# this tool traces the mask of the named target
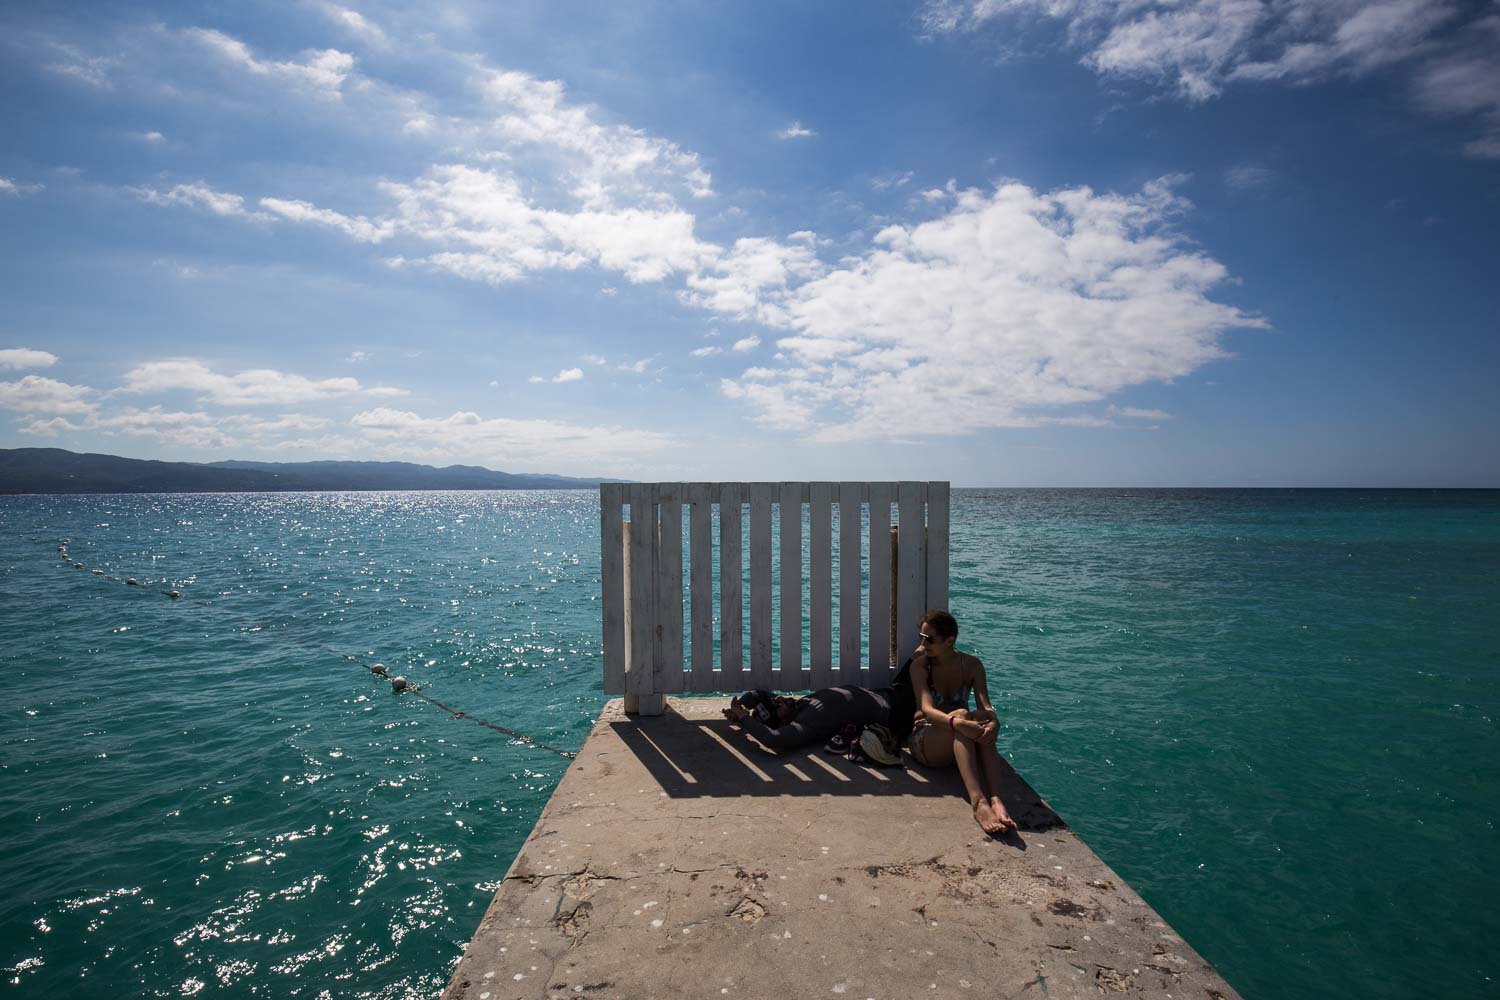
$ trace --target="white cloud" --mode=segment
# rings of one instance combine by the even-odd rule
[[[91,387],[72,385],[38,375],[27,375],[16,381],[0,382],[0,407],[26,413],[47,413],[56,414],[92,412],[96,406],[85,398],[94,392]]]
[[[178,184],[165,191],[146,188],[127,188],[147,203],[162,206],[182,206],[204,209],[218,216],[263,219],[267,217],[244,208],[244,198],[236,194],[217,191],[202,182],[187,184]]]
[[[735,341],[731,349],[736,352],[747,352],[761,345],[761,340],[757,335],[752,335]]]
[[[1333,76],[1355,76],[1426,53],[1434,33],[1457,17],[1459,6],[1448,0],[1087,0],[930,0],[923,11],[926,28],[935,33],[972,31],[992,21],[1046,17],[1065,21],[1070,42],[1087,50],[1083,61],[1099,74],[1164,82],[1188,100],[1199,101],[1214,97],[1233,80],[1281,80],[1304,83]]]
[[[582,380],[584,376],[582,369],[578,368],[560,370],[552,380],[555,383],[564,383]]]
[[[44,189],[44,185],[38,184],[20,184],[8,178],[0,178],[0,194],[11,196],[36,193]]]
[[[361,350],[355,350],[344,360],[348,363],[363,363],[368,362],[371,358],[370,354]]]
[[[651,359],[649,358],[645,358],[632,362],[622,362],[616,367],[619,371],[638,375],[645,374]]]
[[[1338,77],[1355,78],[1397,66],[1409,70],[1417,106],[1433,114],[1477,117],[1482,134],[1464,147],[1470,155],[1500,159],[1500,17],[1495,4],[1463,4],[1450,0],[1009,0],[929,0],[924,9],[925,27],[933,34],[973,31],[1003,19],[1016,29],[1041,16],[1065,22],[1069,44],[1084,51],[1083,62],[1103,76],[1144,80],[1165,85],[1194,103],[1213,98],[1234,83],[1277,81],[1301,86]]]
[[[754,319],[779,325],[785,321],[779,302],[792,282],[803,280],[819,272],[821,266],[812,249],[804,244],[788,245],[764,238],[743,238],[736,241],[731,251],[721,256],[702,271],[687,277],[688,289],[679,296],[684,303],[745,319]]]
[[[254,75],[280,81],[298,89],[331,99],[339,99],[341,87],[354,68],[354,56],[332,49],[304,51],[300,60],[273,61],[257,59],[242,41],[213,29],[189,28],[184,30],[183,35],[227,62]]]
[[[42,437],[55,438],[61,433],[68,432],[73,432],[83,429],[83,425],[75,424],[63,417],[55,417],[44,420],[35,420],[18,428],[20,433]]]
[[[898,173],[875,178],[870,181],[871,187],[879,191],[884,191],[903,187],[909,183],[914,175],[912,171],[906,171]]]
[[[1500,158],[1500,60],[1495,53],[1500,50],[1500,14],[1478,19],[1461,36],[1453,46],[1421,67],[1416,78],[1416,96],[1419,105],[1431,113],[1447,116],[1478,116],[1483,133],[1464,147],[1468,155],[1494,159]]]
[[[1264,321],[1207,298],[1228,276],[1221,264],[1180,242],[1168,222],[1187,207],[1164,179],[1131,196],[1098,194],[1084,187],[1042,194],[1018,183],[1006,183],[991,192],[961,190],[945,217],[911,227],[890,227],[877,236],[875,250],[799,287],[787,301],[790,333],[776,343],[785,359],[777,368],[757,370],[720,386],[725,395],[749,403],[768,427],[798,431],[818,440],[889,439],[898,426],[905,435],[959,434],[984,428],[1061,422],[1099,424],[1101,417],[1073,412],[1126,387],[1178,377],[1224,355],[1218,339],[1228,328],[1265,326]]]
[[[803,126],[800,122],[794,121],[785,128],[776,133],[776,137],[783,140],[814,137],[818,134],[816,132]]]
[[[601,355],[589,353],[582,356],[581,360],[592,365],[600,366],[604,366],[608,364],[607,358]]]
[[[12,348],[10,349],[0,349],[0,370],[19,370],[50,367],[58,361],[57,356],[47,351],[22,348]]]
[[[54,40],[48,40],[44,47],[53,60],[46,64],[48,69],[70,79],[101,90],[109,90],[113,88],[111,72],[119,64],[115,58],[91,56],[75,46]]]
[[[390,44],[389,39],[381,27],[354,10],[331,2],[322,2],[319,7],[328,19],[342,28],[350,35],[375,48],[382,49],[388,48]]]
[[[149,131],[147,132],[134,132],[128,133],[129,137],[133,138],[145,143],[154,145],[159,144],[165,141],[164,135],[159,131]]]
[[[705,358],[714,356],[722,353],[722,348],[712,345],[690,351],[690,356],[697,358]]]
[[[527,382],[533,384],[544,383],[547,381],[543,376],[537,375],[528,376]]]
[[[345,377],[316,380],[299,375],[268,369],[247,370],[233,375],[218,374],[201,362],[190,359],[173,359],[142,364],[126,373],[124,382],[119,391],[129,393],[147,393],[184,390],[196,393],[203,401],[222,406],[255,405],[277,405],[364,394],[377,396],[404,395],[406,391],[390,387],[363,388],[355,378]]]
[[[498,418],[485,419],[472,412],[456,412],[447,417],[432,418],[382,407],[355,414],[350,424],[381,448],[382,453],[398,453],[404,448],[433,458],[438,454],[480,462],[492,467],[514,470],[519,465],[548,471],[559,466],[609,465],[659,451],[676,443],[671,436],[653,431],[619,426],[591,426],[551,420]]]
[[[1143,408],[1109,406],[1108,413],[1113,416],[1118,416],[1130,419],[1153,420],[1165,420],[1172,419],[1172,415],[1163,410]]]
[[[376,244],[388,238],[395,232],[395,224],[389,220],[374,222],[361,216],[350,216],[331,210],[317,207],[305,201],[274,198],[260,198],[260,206],[286,219],[297,222],[310,222],[334,228],[358,242]]]

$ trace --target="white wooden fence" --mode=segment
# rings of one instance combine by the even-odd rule
[[[891,635],[901,659],[916,645],[921,612],[930,607],[947,608],[949,557],[949,483],[941,482],[602,484],[600,488],[604,693],[623,694],[645,714],[659,713],[665,693],[736,692],[749,688],[804,690],[840,684],[885,685],[894,674]],[[779,654],[773,663],[773,557],[779,558]],[[745,658],[744,565],[746,542],[749,554],[749,656]],[[833,649],[834,579],[838,579],[838,649]],[[867,561],[868,592],[861,594]],[[683,550],[684,523],[687,527],[687,560]],[[748,505],[748,540],[742,530]]]

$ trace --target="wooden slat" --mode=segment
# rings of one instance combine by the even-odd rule
[[[712,498],[707,484],[695,484],[688,490],[688,498],[691,503],[689,518],[689,578],[691,590],[690,607],[690,633],[691,675],[688,689],[695,692],[711,692],[714,688],[713,668],[712,517]]]
[[[890,605],[892,584],[889,551],[890,509],[894,491],[891,483],[870,483],[868,539],[869,537],[869,615],[867,627],[868,645],[868,659],[872,682],[879,686],[890,674]]]
[[[898,667],[917,645],[920,616],[926,608],[926,570],[923,539],[925,531],[923,506],[921,498],[921,484],[917,482],[901,482],[898,488],[898,503],[900,527],[897,588],[896,655],[895,660]]]
[[[743,591],[742,492],[739,484],[724,484],[719,487],[720,507],[720,690],[738,691],[744,687],[743,670]]]
[[[753,688],[769,688],[773,685],[772,640],[772,505],[776,492],[776,483],[753,483],[750,487],[750,591],[751,618],[750,629],[750,683]]]
[[[831,582],[832,578],[831,511],[834,484],[826,482],[810,483],[809,518],[809,640],[808,661],[812,670],[808,686],[814,690],[835,685],[831,645]]]
[[[928,484],[926,570],[926,600],[929,608],[949,609],[949,575],[950,491],[948,482],[933,482]]]
[[[626,639],[624,616],[625,599],[624,588],[625,584],[622,504],[624,489],[622,484],[600,484],[601,587],[604,690],[606,695],[619,695],[625,692],[625,661]]]
[[[655,691],[666,693],[678,693],[684,691],[683,651],[684,639],[681,502],[664,499],[659,505],[659,535],[656,572],[657,590],[658,628],[656,632],[659,651],[655,666]],[[681,490],[673,490],[665,495],[680,496]]]
[[[841,683],[856,684],[864,665],[861,650],[863,640],[861,604],[862,574],[861,540],[862,536],[862,483],[839,483],[840,527],[839,561],[840,565],[840,638],[839,675]]]
[[[780,543],[779,548],[780,574],[780,643],[776,687],[784,691],[805,689],[807,685],[803,645],[803,626],[802,499],[807,484],[785,483],[780,485],[779,508]]]
[[[656,589],[655,556],[656,519],[653,489],[649,485],[633,484],[626,489],[630,504],[631,525],[629,534],[630,548],[629,600],[631,609],[630,650],[629,668],[626,677],[626,689],[630,694],[654,694],[654,663],[656,650],[655,631],[656,611],[654,598]]]

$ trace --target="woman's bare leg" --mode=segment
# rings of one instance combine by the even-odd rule
[[[995,812],[991,800],[984,787],[981,761],[981,749],[971,740],[960,735],[953,743],[954,758],[967,792],[976,821],[986,833],[992,834],[1001,832],[1008,827]]]
[[[1009,815],[1001,800],[1000,793],[1003,771],[997,750],[993,743],[984,742],[977,745],[977,751],[980,761],[984,783],[989,792],[989,802],[992,811],[1005,831],[1017,829],[1017,824]]]

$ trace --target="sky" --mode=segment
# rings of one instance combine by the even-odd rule
[[[52,447],[176,461],[370,459],[645,480],[948,480],[959,486],[1500,486],[1500,3],[1438,0],[966,0],[835,2],[427,3],[239,0],[235,3],[7,4],[0,13],[0,447]]]

